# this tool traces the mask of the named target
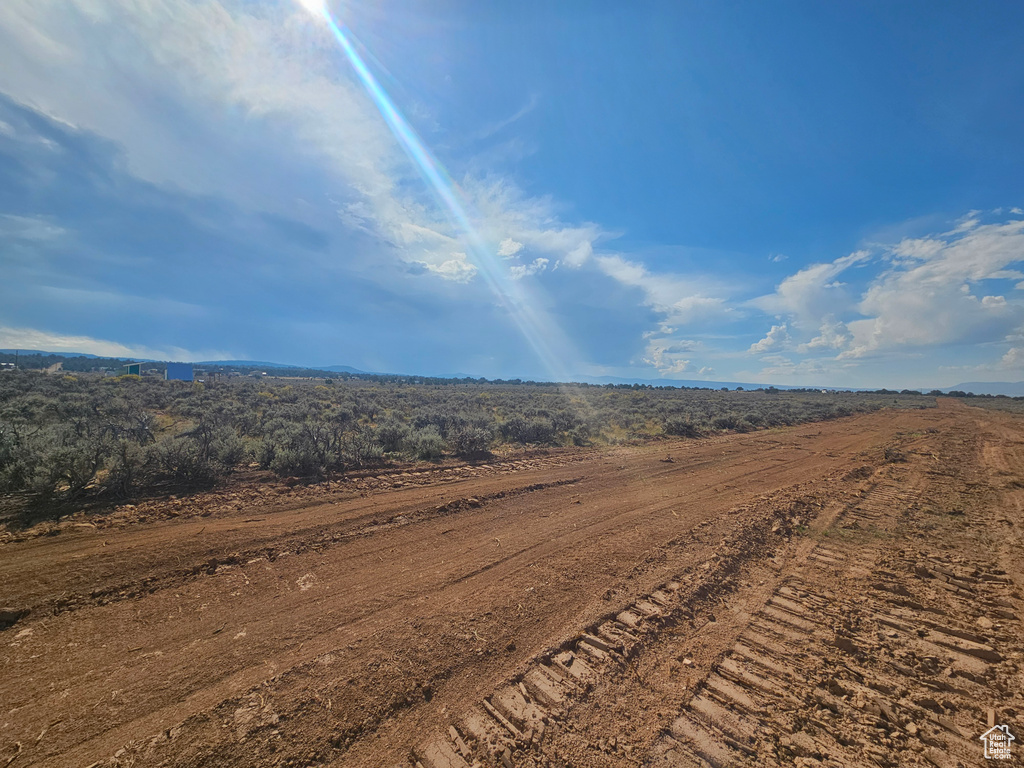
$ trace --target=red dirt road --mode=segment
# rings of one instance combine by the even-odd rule
[[[258,495],[252,488],[221,496],[206,508],[172,501],[0,545],[0,606],[31,611],[0,635],[0,766],[955,764],[970,759],[969,736],[930,733],[928,712],[967,732],[988,706],[1024,733],[1019,664],[1021,575],[1013,550],[1024,524],[1024,419],[942,401],[935,410],[889,411],[793,428],[344,483],[321,500]],[[926,609],[930,600],[958,598],[948,579],[995,590],[986,596],[999,629],[978,622],[986,613],[956,623],[970,651],[944,663],[951,642],[915,633],[923,624],[881,608],[844,628],[842,617],[819,632],[816,621],[858,595],[915,593],[952,573],[937,595],[899,598]],[[816,661],[847,652],[882,719],[902,735],[849,725],[849,745],[826,734],[865,714],[852,704],[860,692],[850,682],[827,694],[840,704],[814,699]],[[781,713],[755,681],[767,679],[772,657],[792,665],[806,655],[804,671],[779,672],[794,691],[793,717]],[[878,653],[901,642],[904,624],[915,659],[894,655],[898,685],[855,655],[879,642]],[[948,690],[917,695],[917,658],[932,657]],[[579,658],[588,680],[573,680],[551,660]],[[940,559],[960,547],[983,559],[969,568]],[[952,617],[967,610],[959,601],[942,608]]]

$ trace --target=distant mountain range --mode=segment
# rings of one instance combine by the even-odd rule
[[[248,368],[265,368],[291,370],[319,370],[327,372],[361,374],[370,373],[353,367],[344,365],[322,366],[306,366],[277,363],[265,361],[243,360],[218,360],[214,361],[200,361],[192,364],[197,367],[229,367],[234,366]],[[81,358],[101,360],[117,360],[123,362],[132,362],[153,363],[168,362],[153,359],[133,357],[111,357],[85,353],[71,352],[52,352],[43,350],[9,349],[0,349],[0,354],[11,355],[18,355],[24,357],[36,355],[70,358]]]
[[[284,364],[264,361],[242,360],[222,360],[218,361],[203,361],[194,363],[195,366],[219,366],[223,367],[232,366],[259,368],[288,369],[315,370],[344,373],[361,374],[369,373],[350,366],[341,365],[325,366],[308,366]]]
[[[94,359],[102,356],[84,353],[52,352],[39,350],[13,349],[0,349],[0,354],[37,355],[46,355],[66,357],[80,357]]]
[[[945,392],[956,391],[969,392],[979,395],[1005,395],[1013,397],[1019,397],[1024,396],[1024,382],[968,382],[947,388],[941,388],[940,391]]]
[[[735,390],[738,386],[747,389],[753,389],[766,388],[772,386],[779,390],[800,389],[842,389],[850,391],[864,391],[864,388],[845,387],[841,388],[809,385],[789,385],[743,382],[667,379],[637,379],[605,376],[580,379],[589,383],[606,384],[631,384],[636,383],[641,385],[720,389],[724,387]]]
[[[594,384],[641,385],[719,389],[725,387],[730,388],[758,389],[773,386],[779,390],[800,389],[841,389],[849,391],[866,391],[872,389],[861,387],[826,387],[822,386],[769,384],[747,382],[691,380],[683,379],[644,379],[606,376],[592,377],[583,376],[574,378],[577,382]],[[328,372],[373,375],[397,375],[460,379],[481,377],[467,373],[444,374],[390,374],[382,372],[369,372],[345,365],[317,366],[305,366],[253,360],[216,360],[193,363],[198,367],[211,366],[287,370],[316,370]],[[1004,395],[1012,397],[1024,397],[1024,382],[966,382],[950,387],[921,387],[916,389],[922,392],[937,390],[944,393],[959,391],[982,395]],[[0,349],[0,354],[13,355],[48,355],[71,358],[77,357],[94,359],[103,357],[94,354],[35,350]],[[131,359],[137,362],[159,362],[152,360]]]

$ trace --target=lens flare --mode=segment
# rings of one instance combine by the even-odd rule
[[[451,221],[463,234],[468,246],[467,256],[482,276],[501,306],[514,321],[552,381],[567,381],[577,359],[562,330],[545,312],[523,282],[511,279],[495,248],[488,245],[480,235],[467,212],[470,207],[458,186],[404,118],[386,91],[375,78],[356,48],[348,31],[336,22],[325,0],[298,0],[302,6],[327,25],[366,91],[403,149],[413,162]]]
[[[313,15],[319,18],[326,20],[326,18],[329,14],[326,4],[326,0],[297,0],[298,3]]]

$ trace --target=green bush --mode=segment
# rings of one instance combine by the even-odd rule
[[[466,426],[449,435],[448,444],[454,454],[459,457],[469,459],[484,458],[490,455],[489,447],[492,436],[490,431],[480,427]]]
[[[405,441],[405,450],[414,457],[423,460],[436,460],[442,458],[445,441],[436,427],[432,425],[412,431]]]
[[[409,434],[409,427],[405,424],[393,418],[388,418],[377,425],[375,432],[376,439],[381,446],[384,452],[393,453],[399,452],[407,439]]]
[[[678,417],[671,417],[665,422],[664,427],[665,433],[669,435],[693,438],[699,437],[701,433],[700,429],[689,419]]]

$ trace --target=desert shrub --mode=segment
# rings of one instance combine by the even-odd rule
[[[715,417],[710,421],[713,428],[721,430],[729,430],[736,429],[740,423],[740,419],[734,414],[730,413]]]
[[[120,440],[114,448],[110,461],[109,471],[104,484],[116,495],[125,498],[131,497],[141,487],[146,484],[151,464],[151,458],[147,450],[134,441],[128,440]]]
[[[340,446],[335,433],[328,424],[321,421],[307,421],[299,424],[287,423],[278,424],[270,437],[265,439],[273,444],[273,456],[270,461],[270,469],[279,475],[295,475],[306,477],[322,476],[337,460],[337,453]]]
[[[158,476],[163,480],[188,485],[205,485],[214,481],[217,475],[216,468],[199,440],[186,435],[157,442],[148,453]]]
[[[314,477],[322,474],[323,468],[314,453],[304,446],[294,448],[283,448],[276,450],[269,466],[271,470],[280,476]]]
[[[457,456],[470,459],[477,458],[482,458],[490,455],[489,446],[492,436],[491,431],[479,427],[467,426],[450,434],[448,440],[448,444],[453,453]]]
[[[209,458],[225,470],[230,470],[239,464],[246,456],[245,446],[235,430],[226,426],[214,429],[208,448]]]
[[[278,445],[272,438],[267,437],[256,440],[250,448],[253,458],[258,464],[261,469],[270,469],[276,457]]]
[[[699,437],[701,433],[700,429],[688,418],[678,417],[671,417],[664,422],[664,430],[666,434],[676,436],[692,438]]]
[[[568,436],[573,445],[580,446],[586,446],[591,444],[591,434],[589,426],[585,424],[579,424],[568,433]]]
[[[45,495],[58,494],[65,497],[75,497],[95,479],[98,472],[104,465],[104,460],[110,448],[109,443],[103,437],[87,433],[83,434],[70,425],[60,425],[48,428],[38,439],[37,448],[39,452],[30,484],[33,490]]]
[[[377,425],[375,432],[377,441],[381,446],[384,452],[394,453],[400,451],[409,434],[409,427],[405,424],[394,418],[388,418]]]
[[[383,458],[384,450],[373,431],[367,428],[361,428],[345,434],[342,438],[340,446],[340,464],[331,465],[332,469],[350,466],[362,466],[363,464],[376,462]]]
[[[436,427],[431,425],[410,432],[405,442],[405,451],[415,457],[422,460],[434,460],[442,458],[445,441]]]
[[[0,422],[0,492],[8,493],[19,491],[26,488],[33,473],[33,458],[29,451],[25,449],[22,439],[17,429],[11,425]]]
[[[241,463],[254,460],[264,469],[287,475],[317,477],[386,459],[439,458],[446,452],[472,459],[502,445],[583,445],[641,440],[661,433],[693,438],[711,430],[740,430],[796,424],[884,407],[933,405],[934,399],[907,392],[825,393],[818,391],[728,392],[635,386],[546,385],[520,381],[498,382],[371,376],[315,382],[239,379],[208,386],[143,378],[52,376],[18,370],[0,374],[0,494],[35,492],[41,497],[66,497],[96,490],[124,497],[176,483],[214,483]]]
[[[556,432],[552,421],[543,417],[536,417],[529,420],[515,414],[498,426],[501,436],[508,441],[523,444],[536,443],[547,444],[555,442]]]
[[[416,415],[413,422],[416,429],[423,429],[430,426],[434,426],[442,438],[446,438],[456,431],[463,429],[467,426],[467,420],[463,415],[452,409],[445,408],[441,409],[434,408]]]

